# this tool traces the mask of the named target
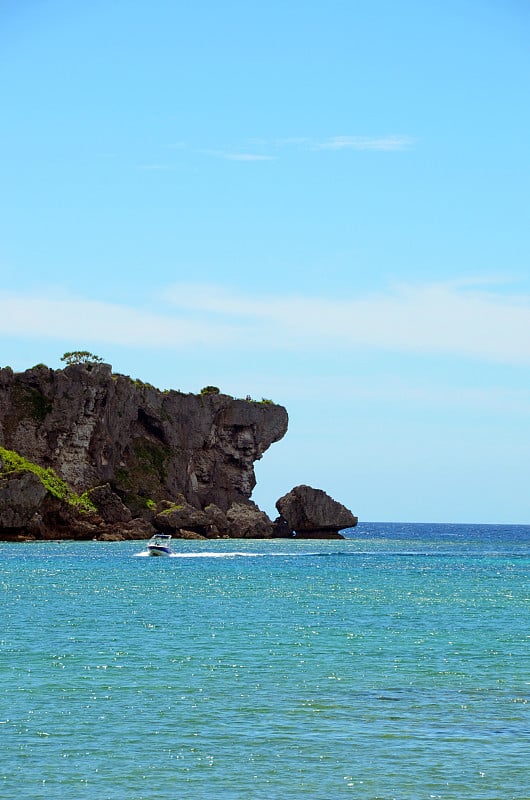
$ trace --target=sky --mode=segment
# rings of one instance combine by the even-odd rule
[[[289,431],[256,465],[255,501],[274,518],[276,500],[298,483],[322,488],[365,521],[530,523],[529,465],[530,461],[530,6],[526,0],[197,0],[90,0],[0,0],[0,364],[21,371],[41,362],[58,369],[65,351],[88,350],[112,364],[113,370],[167,389],[195,392],[210,384],[233,396],[273,399],[289,410]]]

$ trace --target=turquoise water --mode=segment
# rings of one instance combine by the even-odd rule
[[[530,527],[372,524],[358,525],[347,541],[264,541],[174,542],[176,557],[167,560],[137,557],[143,543],[0,543],[2,606],[0,689],[0,797],[21,800],[46,798],[134,800],[198,799],[210,796],[220,800],[368,799],[519,800],[530,798],[530,657]]]

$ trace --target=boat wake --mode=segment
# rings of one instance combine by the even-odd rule
[[[335,555],[330,553],[316,552],[293,553],[285,552],[256,552],[234,551],[219,552],[217,551],[205,551],[203,552],[186,552],[178,553],[172,552],[166,555],[165,558],[190,559],[222,559],[245,558],[302,558]],[[133,554],[134,557],[152,557],[148,550]]]
[[[172,558],[189,559],[200,558],[223,558],[246,557],[285,556],[285,553],[273,553],[227,552],[222,552],[208,551],[206,552],[174,553],[167,554],[165,557]],[[134,557],[152,557],[148,550],[133,554]]]

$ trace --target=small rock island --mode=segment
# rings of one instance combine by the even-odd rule
[[[340,538],[339,530],[356,525],[358,518],[319,489],[299,485],[276,503],[280,516],[273,522],[250,498],[256,482],[253,464],[288,431],[287,409],[268,400],[235,399],[210,386],[195,394],[159,390],[149,384],[113,372],[111,366],[99,360],[68,364],[64,369],[54,370],[42,364],[17,374],[9,367],[0,368],[0,539],[14,541],[37,539],[91,539],[112,540],[149,538],[156,530],[184,538],[264,538],[275,537]]]

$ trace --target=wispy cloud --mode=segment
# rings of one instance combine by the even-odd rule
[[[360,349],[409,354],[446,355],[483,361],[526,366],[530,364],[530,296],[509,294],[456,283],[403,285],[383,293],[342,299],[301,296],[267,296],[239,293],[219,286],[179,284],[164,291],[165,309],[157,313],[144,309],[74,297],[58,299],[47,296],[0,293],[0,333],[7,337],[69,339],[73,329],[81,339],[125,345],[190,351],[194,348],[221,348],[235,352],[254,351],[317,353],[324,357],[326,352],[353,352]]]
[[[290,151],[296,151],[308,153],[322,151],[370,151],[391,152],[408,150],[417,142],[413,137],[402,135],[365,136],[361,135],[334,135],[321,140],[307,136],[298,136],[278,137],[274,139],[252,138],[241,144],[227,147],[209,148],[203,148],[182,142],[171,145],[171,149],[187,150],[191,153],[195,153],[231,161],[248,162],[263,162],[272,161],[280,158],[282,153]],[[141,169],[169,169],[172,165],[153,163],[140,166]]]
[[[530,295],[514,295],[478,288],[471,283],[454,283],[402,285],[382,293],[347,299],[331,299],[303,296],[269,296],[242,295],[219,287],[181,285],[167,295],[177,307],[219,322],[229,321],[237,326],[242,340],[249,346],[310,351],[332,348],[336,350],[370,348],[384,351],[450,355],[501,363],[530,364]]]
[[[319,139],[303,136],[297,136],[278,138],[270,142],[268,146],[279,150],[287,148],[311,151],[331,150],[336,151],[348,150],[363,151],[397,151],[408,150],[415,144],[416,140],[409,136],[392,134],[392,135],[369,136],[363,135],[337,135],[328,137],[324,139]],[[267,144],[262,142],[263,147]]]
[[[353,135],[341,135],[331,136],[324,139],[317,139],[306,136],[295,136],[272,139],[273,140],[257,139],[249,140],[249,145],[257,146],[262,149],[277,152],[288,149],[306,151],[304,152],[329,150],[338,151],[346,150],[367,151],[400,151],[410,149],[416,141],[413,137],[394,134],[390,135],[373,136]],[[231,154],[224,151],[212,151],[216,154],[225,157],[231,157]],[[267,156],[261,156],[258,158],[267,158]]]
[[[233,341],[235,334],[228,324],[221,326],[200,320],[194,320],[179,314],[156,314],[144,309],[93,300],[75,296],[64,296],[56,299],[44,293],[27,295],[0,292],[0,334],[10,338],[17,337],[26,338],[70,339],[74,330],[79,339],[98,342],[106,342],[135,347],[139,346],[177,350],[189,347],[211,346],[214,341],[224,342],[225,346]]]
[[[411,137],[403,136],[390,135],[388,136],[375,137],[359,136],[334,136],[314,144],[312,149],[321,150],[352,150],[363,151],[367,150],[376,151],[399,151],[409,149],[414,141]]]

